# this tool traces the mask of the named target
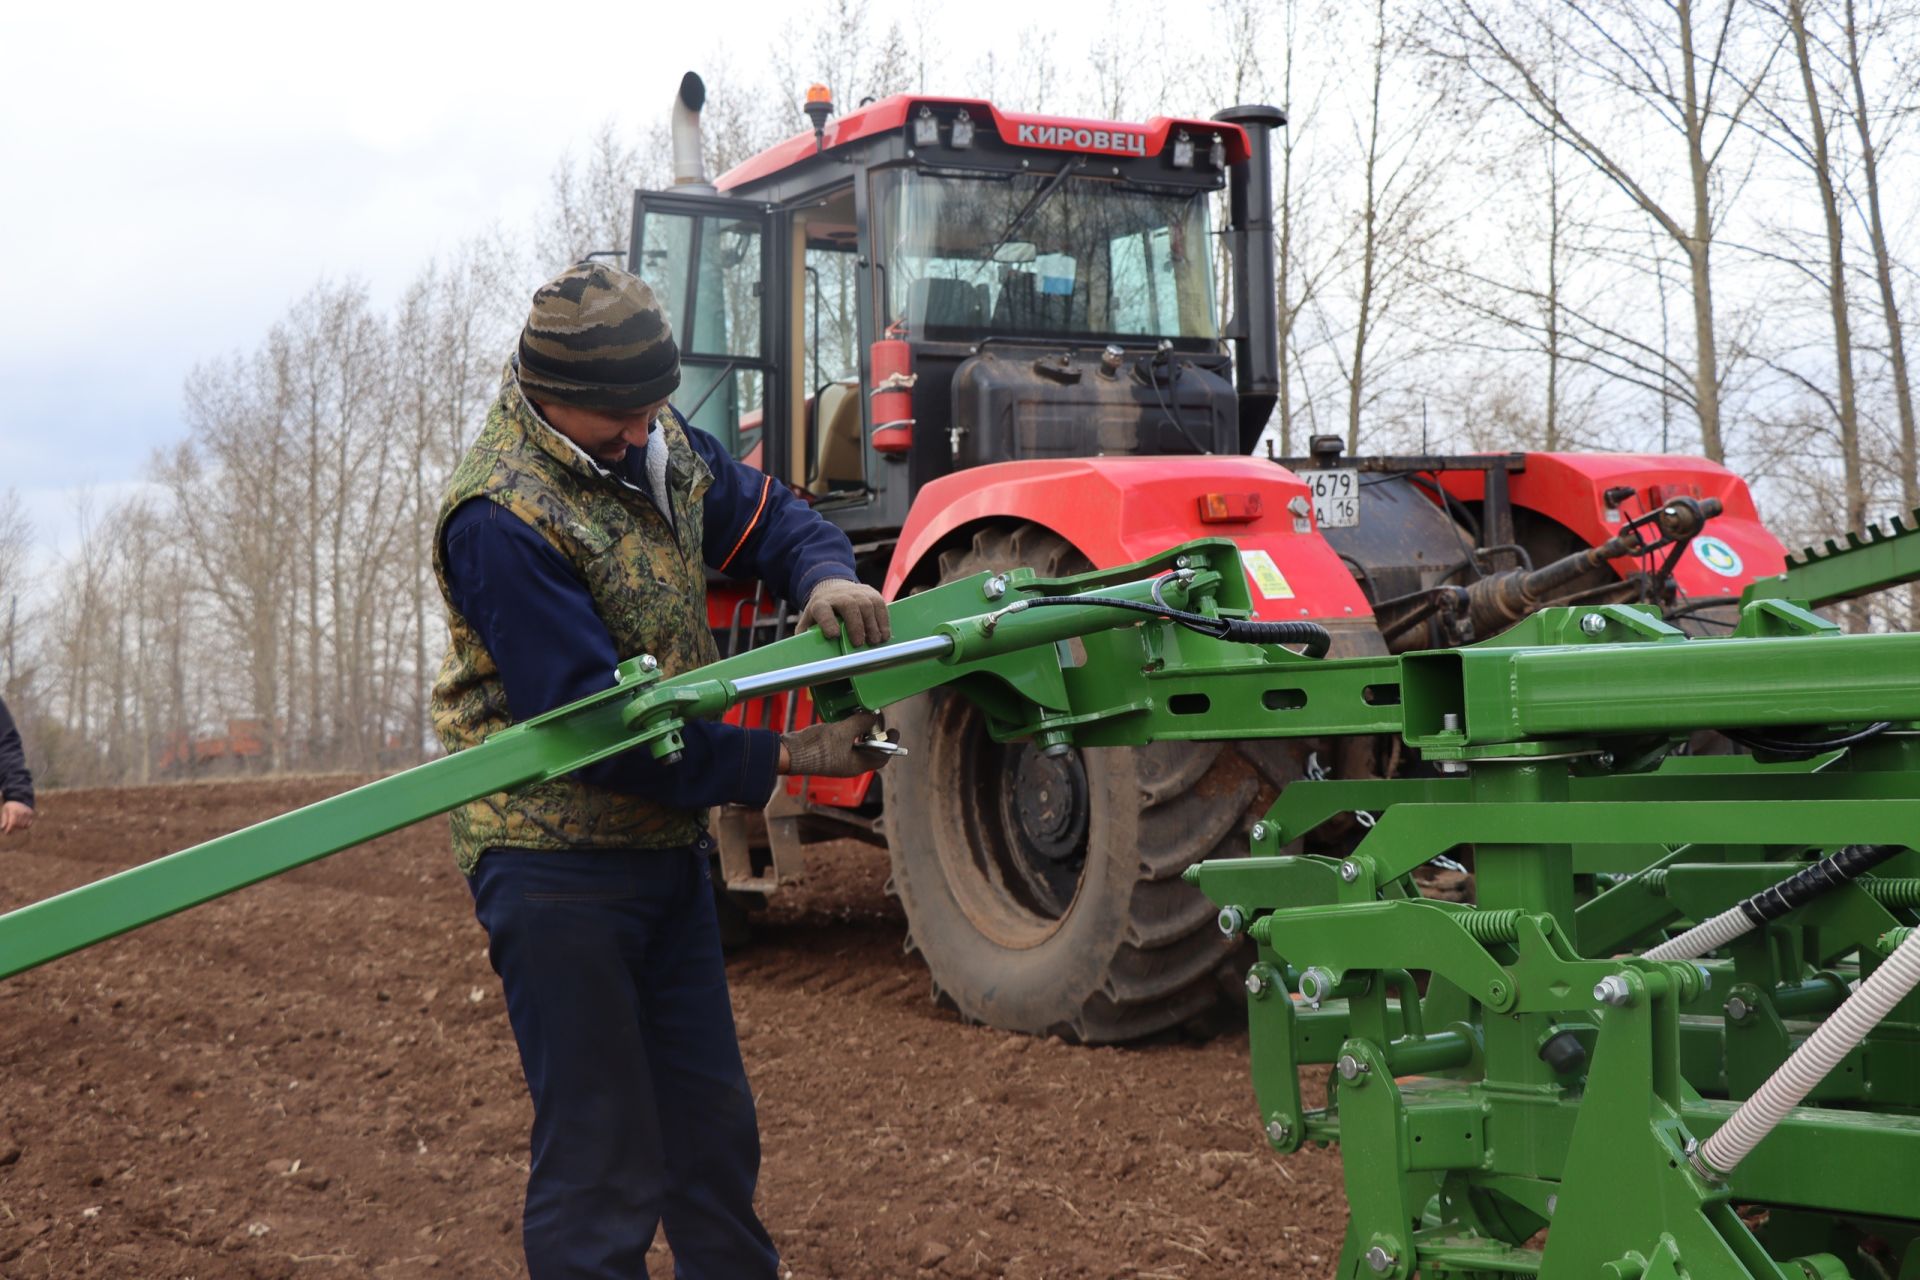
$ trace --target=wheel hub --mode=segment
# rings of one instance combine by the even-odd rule
[[[1001,755],[997,789],[1003,837],[1002,871],[1019,897],[1044,919],[1059,919],[1073,902],[1085,861],[1088,817],[1088,785],[1085,770],[1077,751],[1049,757],[1029,742],[1007,746]]]
[[[1085,772],[1077,754],[1071,751],[1049,757],[1029,744],[1022,744],[1009,763],[1010,778],[1008,787],[1021,833],[1040,855],[1054,861],[1069,859],[1079,853],[1086,829],[1087,787]]]

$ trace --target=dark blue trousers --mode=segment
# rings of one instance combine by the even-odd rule
[[[777,1254],[753,1207],[760,1152],[755,1109],[737,1044],[709,881],[709,842],[672,850],[564,852],[493,849],[484,854],[469,882],[499,976],[535,1111],[523,1235],[531,1280],[634,1280],[647,1276],[645,1255],[663,1222],[680,1280],[762,1280],[778,1273]]]

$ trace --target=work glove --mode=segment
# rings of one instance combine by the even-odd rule
[[[859,745],[879,730],[879,716],[863,711],[834,723],[817,723],[795,732],[781,735],[781,742],[787,753],[789,774],[834,777],[855,777],[868,771],[883,768],[896,752]],[[888,743],[898,742],[897,730],[883,734]]]
[[[844,621],[851,643],[857,647],[886,642],[890,637],[890,620],[884,599],[878,591],[862,583],[846,579],[832,578],[821,581],[813,590],[802,609],[798,630],[803,632],[816,624],[827,639],[838,639]]]

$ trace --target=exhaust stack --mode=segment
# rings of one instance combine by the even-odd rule
[[[1232,167],[1229,177],[1230,225],[1228,235],[1233,261],[1233,321],[1228,334],[1235,340],[1236,378],[1240,399],[1240,451],[1250,454],[1278,398],[1278,320],[1275,294],[1276,262],[1272,205],[1271,132],[1287,124],[1284,112],[1268,105],[1227,107],[1213,118],[1243,126],[1251,149],[1248,160]]]
[[[685,188],[695,192],[711,192],[715,190],[705,173],[700,118],[706,95],[704,83],[696,73],[689,71],[682,78],[671,114],[671,134],[673,161],[673,183],[676,188]]]

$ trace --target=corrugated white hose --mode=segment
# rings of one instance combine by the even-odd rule
[[[1920,984],[1920,933],[1917,929],[1845,1000],[1693,1156],[1694,1167],[1708,1178],[1724,1179],[1889,1012]]]
[[[1846,847],[1668,941],[1642,953],[1645,959],[1664,961],[1695,959],[1837,887],[1850,881],[1902,851],[1903,845],[1855,845]]]
[[[1705,955],[1756,927],[1756,923],[1747,915],[1744,905],[1737,905],[1643,953],[1645,960],[1674,961],[1694,959]]]

